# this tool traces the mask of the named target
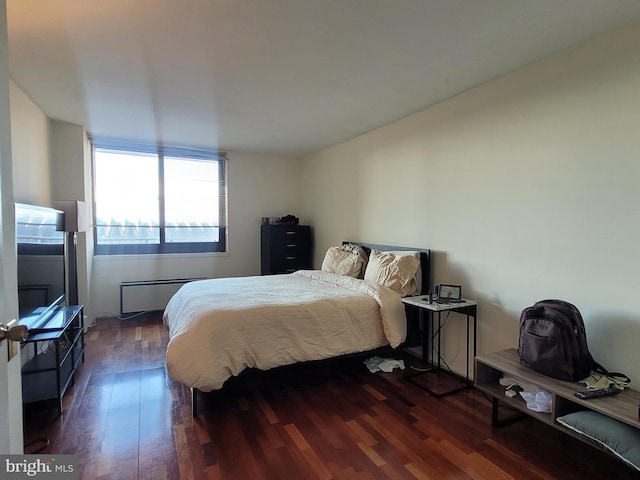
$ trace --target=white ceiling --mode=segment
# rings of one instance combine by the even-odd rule
[[[419,110],[640,17],[640,0],[7,0],[10,72],[13,79],[49,117],[85,126],[92,135],[193,146],[302,156],[354,137]]]

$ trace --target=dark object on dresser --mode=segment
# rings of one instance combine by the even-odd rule
[[[262,224],[261,229],[261,275],[291,273],[298,270],[311,268],[311,237],[310,226],[300,225],[282,225]]]
[[[280,222],[281,225],[298,225],[299,223],[299,218],[294,216],[295,215],[288,214],[288,215],[281,217]]]

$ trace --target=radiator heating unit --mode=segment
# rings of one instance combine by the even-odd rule
[[[171,297],[185,284],[192,281],[205,279],[203,278],[184,278],[182,279],[168,279],[156,280],[128,281],[120,283],[120,314],[125,315],[146,312],[160,311],[164,310]]]

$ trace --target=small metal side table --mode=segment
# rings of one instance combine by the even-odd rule
[[[422,334],[422,361],[428,365],[427,369],[407,374],[405,378],[420,387],[437,397],[441,397],[473,386],[473,380],[470,375],[470,361],[474,360],[477,350],[477,301],[465,299],[457,303],[438,303],[435,299],[431,304],[426,296],[420,296],[406,297],[401,300],[407,306],[418,308],[419,318],[423,325]],[[442,312],[460,314],[466,316],[466,370],[464,378],[452,371],[441,355],[441,343],[442,331],[447,318],[443,321]],[[457,385],[444,391],[438,391],[415,381],[415,377],[422,375],[441,372],[455,377]],[[470,359],[470,349],[473,353]],[[425,320],[425,313],[429,316]],[[471,328],[473,328],[473,333],[471,336]]]

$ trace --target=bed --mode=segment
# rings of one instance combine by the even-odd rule
[[[197,391],[207,392],[222,388],[226,380],[249,368],[265,370],[285,365],[371,351],[384,346],[398,347],[406,338],[406,319],[402,296],[426,293],[430,288],[430,251],[425,249],[347,242],[326,251],[321,270],[303,270],[288,274],[199,280],[185,284],[170,300],[163,315],[163,321],[170,334],[165,358],[170,377],[191,389],[192,415],[197,416]]]

